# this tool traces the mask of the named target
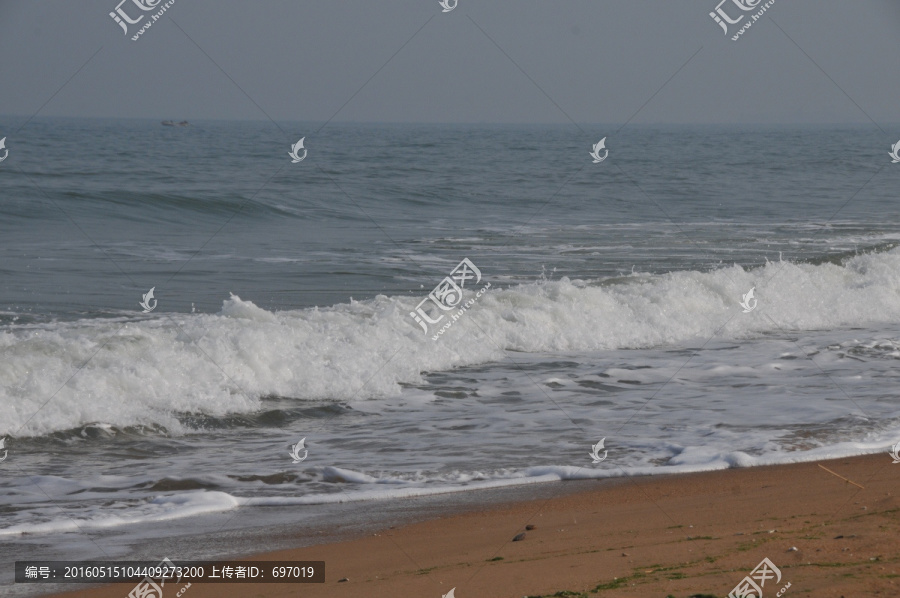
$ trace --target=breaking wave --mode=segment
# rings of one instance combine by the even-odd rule
[[[0,435],[38,436],[91,424],[162,427],[174,435],[190,431],[179,415],[198,414],[215,417],[258,410],[264,397],[276,396],[299,401],[318,400],[348,402],[398,394],[403,384],[423,383],[422,373],[500,360],[506,350],[530,352],[578,352],[673,345],[710,337],[747,338],[785,330],[818,330],[900,320],[900,248],[848,258],[842,264],[777,262],[749,271],[736,266],[708,272],[688,271],[593,281],[565,279],[490,290],[435,342],[408,314],[423,296],[384,296],[322,308],[270,312],[234,295],[224,301],[219,314],[156,314],[151,318],[88,319],[53,324],[6,326],[0,332]],[[759,307],[743,314],[738,301],[753,286]]]

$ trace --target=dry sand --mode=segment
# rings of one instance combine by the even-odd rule
[[[455,598],[519,598],[525,596],[658,597],[725,596],[766,556],[782,571],[780,584],[767,583],[763,597],[773,597],[789,582],[784,597],[900,597],[900,464],[893,465],[886,454],[821,462],[825,467],[860,485],[862,489],[822,469],[817,462],[670,476],[634,478],[621,485],[598,480],[591,490],[548,499],[512,503],[381,531],[371,536],[349,541],[259,555],[253,559],[326,561],[325,584],[194,584],[183,594],[184,598],[253,597],[439,598],[455,587]],[[93,588],[60,596],[125,598],[134,583]],[[513,543],[512,538],[524,531],[524,539]],[[165,593],[174,597],[179,585]],[[373,502],[360,508],[379,508]]]

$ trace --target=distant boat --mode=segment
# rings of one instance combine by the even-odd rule
[[[163,121],[160,123],[164,126],[175,126],[184,127],[189,126],[190,123],[187,121],[176,122],[167,120],[168,121]]]

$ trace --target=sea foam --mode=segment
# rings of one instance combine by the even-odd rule
[[[813,330],[900,321],[900,250],[855,256],[841,265],[776,262],[749,271],[735,266],[709,272],[685,271],[659,275],[635,275],[610,281],[557,280],[498,289],[496,285],[436,342],[408,315],[422,297],[383,296],[322,308],[270,312],[234,295],[225,300],[219,314],[155,314],[151,319],[92,319],[38,326],[6,326],[0,334],[0,435],[36,436],[97,422],[117,426],[162,426],[175,435],[189,431],[176,415],[193,412],[213,416],[257,411],[262,397],[275,395],[301,400],[355,401],[401,393],[401,384],[422,383],[422,373],[500,360],[508,350],[531,352],[573,352],[677,345],[714,336],[739,340],[782,330]],[[753,286],[758,303],[756,310],[744,314],[738,301]]]

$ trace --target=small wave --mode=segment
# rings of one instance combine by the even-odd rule
[[[68,532],[78,532],[88,529],[114,528],[129,525],[174,520],[226,511],[236,508],[246,501],[223,492],[203,491],[154,498],[139,507],[123,507],[123,513],[116,515],[103,515],[78,519],[67,517],[36,523],[19,524],[0,529],[0,537],[30,534],[42,534]]]
[[[810,450],[790,452],[778,451],[762,456],[754,456],[738,451],[727,452],[703,446],[686,448],[663,465],[592,467],[569,465],[534,466],[521,470],[501,470],[489,472],[428,476],[412,481],[389,475],[376,476],[344,468],[324,467],[318,473],[325,482],[348,487],[335,492],[243,497],[215,489],[194,489],[193,480],[160,480],[147,489],[151,491],[173,491],[177,493],[143,498],[130,498],[104,503],[103,507],[91,507],[81,516],[56,517],[56,507],[46,520],[12,525],[0,529],[0,537],[34,534],[55,534],[177,520],[249,507],[282,507],[396,500],[570,480],[604,479],[631,476],[698,472],[766,465],[806,462],[884,452],[884,442],[845,442]],[[116,490],[115,480],[108,481],[110,488],[92,489],[89,482],[79,482],[46,476],[22,483],[29,487],[33,481],[66,495],[78,495],[80,490],[108,495]],[[254,477],[243,482],[294,485],[291,475],[278,480]]]

